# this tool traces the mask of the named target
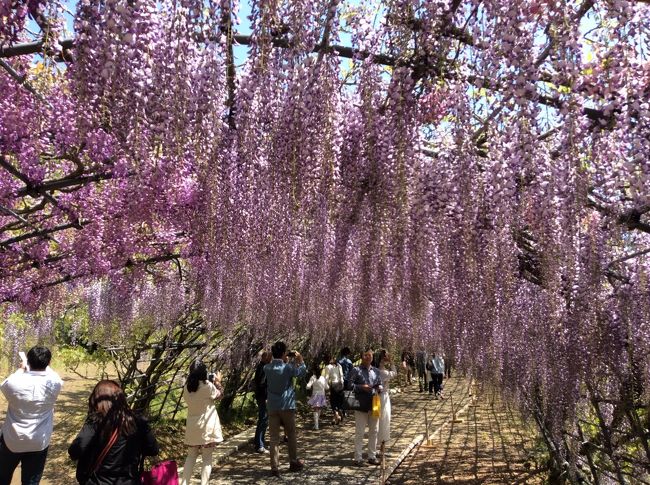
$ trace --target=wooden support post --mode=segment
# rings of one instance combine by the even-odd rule
[[[464,421],[461,419],[457,418],[456,408],[454,407],[453,396],[450,396],[452,413],[452,418],[451,422],[454,423],[461,423]]]
[[[468,392],[469,400],[469,406],[476,406],[477,404],[477,394],[475,381],[472,377],[470,380]]]
[[[428,417],[427,409],[425,407],[424,411],[425,423],[425,430],[426,444],[430,444],[429,428],[429,424]]]
[[[425,432],[424,441],[422,445],[422,446],[426,447],[433,446],[433,437],[431,436],[430,429],[430,422],[428,417],[428,413],[425,407]]]

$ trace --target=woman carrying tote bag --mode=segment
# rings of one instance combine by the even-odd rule
[[[77,481],[82,485],[140,485],[140,463],[143,456],[153,456],[158,454],[159,450],[157,442],[144,418],[135,415],[129,407],[124,392],[116,381],[102,380],[96,385],[89,398],[88,416],[81,430],[68,449],[68,453],[73,460],[78,461],[76,475]]]
[[[188,454],[184,466],[181,485],[189,485],[195,463],[200,452],[202,456],[201,485],[208,485],[212,466],[212,455],[214,446],[218,443],[223,441],[223,436],[215,400],[222,397],[222,388],[218,376],[213,377],[214,383],[209,380],[206,366],[200,361],[196,361],[191,365],[189,375],[183,393],[183,398],[186,402],[188,409],[185,438],[185,443],[188,447]]]

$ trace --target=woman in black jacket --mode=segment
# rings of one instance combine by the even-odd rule
[[[78,435],[69,447],[68,452],[72,460],[78,460],[76,478],[81,485],[140,485],[139,468],[140,462],[143,456],[153,456],[158,454],[159,450],[157,442],[146,420],[134,414],[128,406],[124,392],[116,382],[111,380],[102,380],[95,387],[89,398],[89,409],[86,421]]]

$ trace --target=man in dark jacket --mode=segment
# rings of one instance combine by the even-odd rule
[[[349,375],[353,367],[353,364],[349,357],[351,353],[350,348],[346,346],[341,350],[340,355],[338,362],[341,366],[343,372],[344,386],[346,390],[349,386]],[[342,417],[347,417],[347,412],[342,408],[341,413]]]
[[[266,402],[267,398],[267,386],[266,377],[264,371],[264,366],[272,361],[272,355],[268,350],[261,353],[260,361],[255,369],[254,384],[254,388],[255,396],[258,408],[258,417],[254,440],[254,444],[255,448],[258,453],[269,453],[265,444],[264,439],[268,424],[268,415]]]
[[[349,388],[362,395],[365,394],[367,399],[371,402],[373,395],[381,393],[383,389],[379,370],[372,365],[373,357],[373,350],[369,348],[362,355],[362,360],[360,365],[353,368],[349,375]],[[366,411],[355,411],[355,448],[354,457],[356,466],[364,466],[362,458],[363,440],[366,428],[368,428],[368,463],[375,465],[380,464],[376,457],[376,449],[379,418],[374,416],[371,408]]]
[[[428,355],[426,351],[421,350],[416,353],[415,359],[417,374],[418,376],[419,392],[424,392],[427,390],[427,386],[428,382],[426,372],[426,365],[428,361]]]

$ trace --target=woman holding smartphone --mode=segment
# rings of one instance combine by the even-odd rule
[[[208,378],[207,367],[200,361],[196,361],[190,366],[189,375],[184,389],[183,396],[188,408],[188,414],[186,424],[185,443],[188,447],[188,454],[184,466],[181,485],[189,485],[195,463],[200,452],[202,456],[201,485],[208,485],[212,466],[212,459],[213,449],[218,443],[223,441],[222,431],[215,401],[223,396],[220,374],[215,375],[212,383]]]

